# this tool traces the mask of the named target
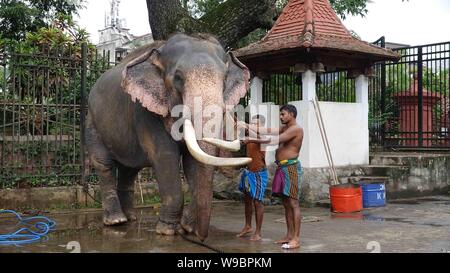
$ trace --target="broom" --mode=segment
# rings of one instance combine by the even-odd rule
[[[338,178],[335,168],[329,143],[324,124],[322,115],[319,104],[316,97],[314,100],[310,100],[313,104],[317,121],[321,136],[327,158],[328,163],[331,177],[332,177],[331,186],[339,185]]]

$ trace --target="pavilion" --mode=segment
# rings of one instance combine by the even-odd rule
[[[305,131],[305,135],[300,157],[303,167],[311,170],[329,167],[316,118],[312,101],[316,99],[316,80],[319,73],[338,71],[347,71],[347,78],[355,78],[356,98],[356,103],[320,102],[323,117],[335,165],[339,167],[344,167],[369,164],[369,135],[368,120],[369,108],[368,99],[369,77],[374,75],[371,68],[376,62],[385,61],[396,61],[401,57],[392,51],[360,40],[352,36],[335,13],[328,0],[290,0],[272,28],[262,40],[235,51],[236,56],[249,68],[253,76],[251,86],[250,102],[252,114],[259,113],[268,116],[269,126],[279,126],[278,106],[271,103],[263,103],[262,99],[263,85],[263,79],[274,74],[293,73],[301,77],[302,95],[302,100],[289,102],[297,107],[299,112],[298,121]],[[266,160],[269,164],[274,161],[274,153],[270,152]],[[323,188],[323,185],[309,185],[309,189],[317,187]],[[317,183],[313,181],[304,181],[308,184]],[[329,190],[320,190],[326,195]],[[317,193],[309,193],[318,198]]]

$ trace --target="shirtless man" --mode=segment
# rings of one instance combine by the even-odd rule
[[[276,163],[278,166],[275,175],[272,188],[273,195],[282,197],[283,203],[285,210],[285,215],[287,227],[287,235],[282,239],[275,242],[281,244],[283,249],[294,249],[300,247],[300,233],[301,219],[299,202],[300,192],[300,187],[302,168],[298,159],[302,144],[304,134],[303,129],[296,123],[297,111],[296,106],[290,105],[286,105],[281,108],[280,119],[283,126],[275,129],[264,128],[258,132],[261,135],[272,135],[272,137],[261,139],[252,139],[251,141],[257,143],[262,143],[270,145],[280,145],[276,152]],[[253,132],[258,129],[251,125],[244,125]]]

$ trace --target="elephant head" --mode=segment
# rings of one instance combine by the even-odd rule
[[[145,52],[133,59],[127,58],[123,72],[122,89],[129,94],[134,101],[139,101],[147,110],[159,115],[165,120],[171,120],[171,109],[176,106],[183,105],[195,110],[195,100],[200,98],[203,108],[213,106],[222,109],[222,116],[228,106],[239,104],[240,99],[245,96],[248,89],[250,74],[248,68],[239,61],[231,52],[227,53],[215,37],[204,34],[198,34],[190,36],[183,34],[175,34],[166,41],[159,43],[157,48]],[[212,201],[212,194],[213,166],[231,166],[244,165],[250,162],[250,158],[216,158],[218,151],[216,147],[202,140],[202,136],[192,128],[200,121],[203,125],[208,122],[207,118],[196,116],[203,111],[196,109],[184,122],[184,139],[190,153],[197,161],[198,167],[203,173],[197,177],[197,235],[201,238],[207,238]],[[223,123],[216,126],[222,127]]]

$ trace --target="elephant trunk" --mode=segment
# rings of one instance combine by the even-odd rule
[[[212,210],[213,190],[213,185],[214,167],[202,164],[199,164],[199,168],[197,170],[197,196],[196,200],[197,204],[197,215],[195,232],[199,240],[203,241],[207,238],[209,230],[210,220]],[[202,141],[200,144],[203,149],[206,146],[210,146],[209,150],[216,150],[216,148],[209,145],[203,145]]]

